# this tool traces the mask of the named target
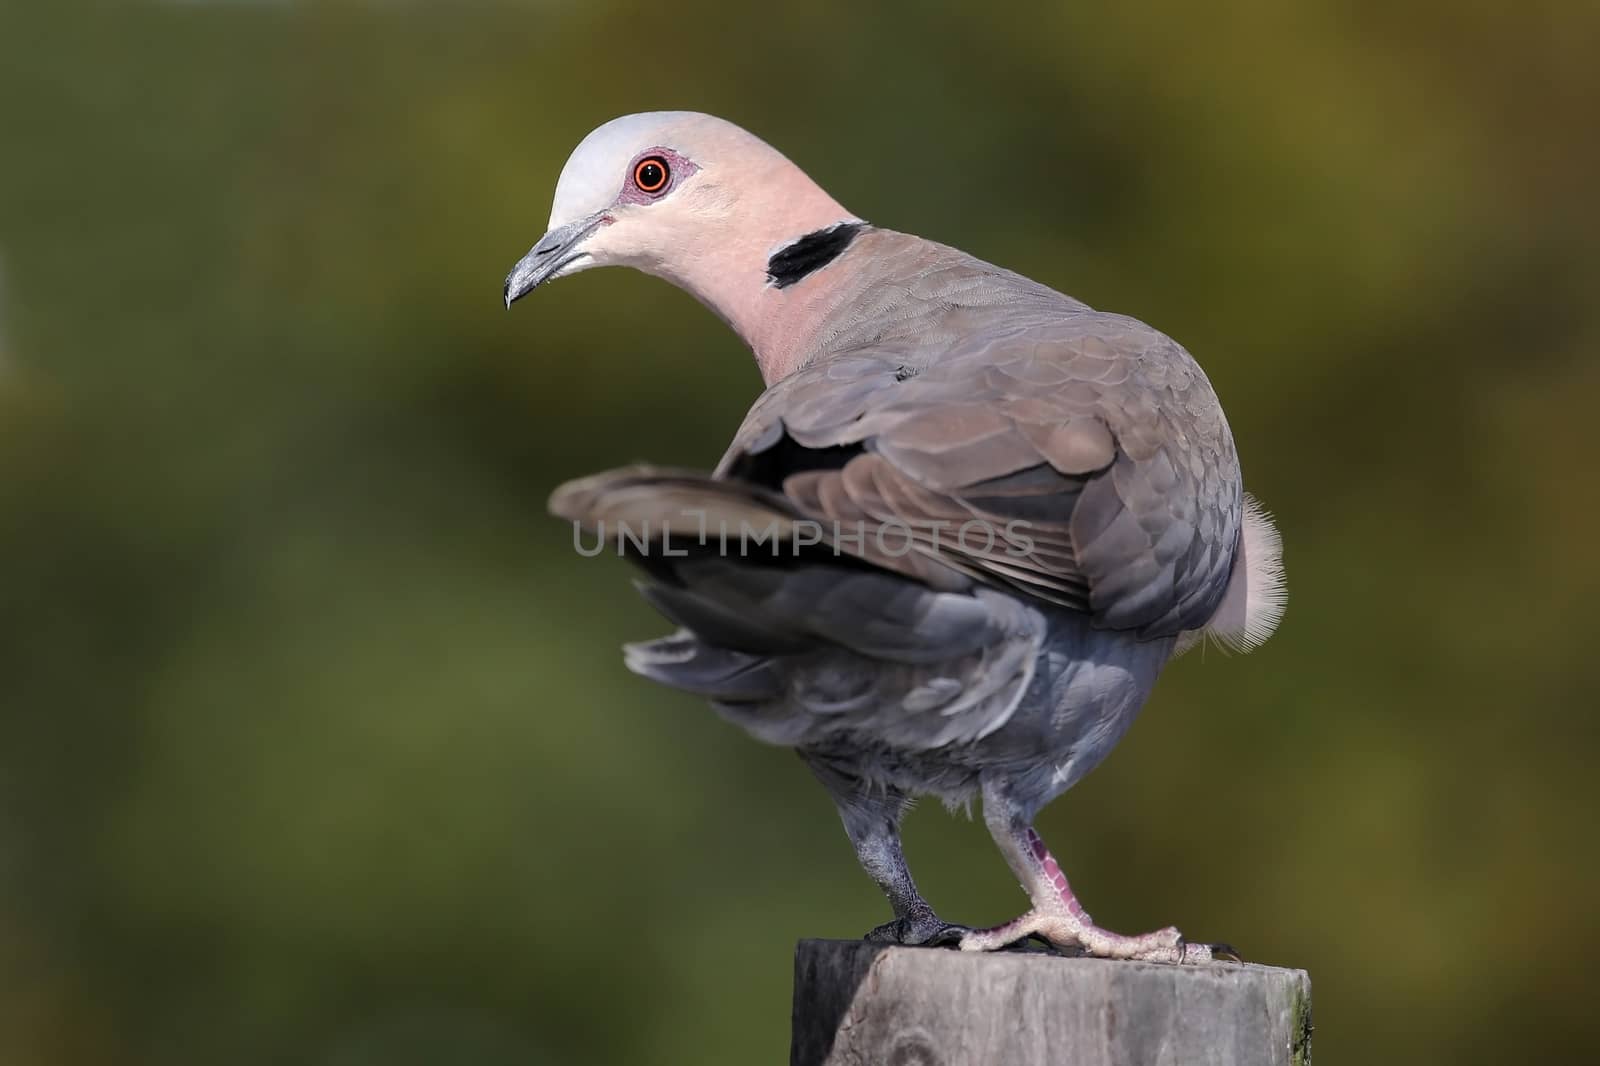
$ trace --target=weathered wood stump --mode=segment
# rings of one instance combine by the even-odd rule
[[[1031,952],[976,954],[944,949],[891,947],[858,941],[803,940],[796,951],[791,1066],[1231,1066],[1306,1066],[1310,1063],[1311,983],[1306,971],[1247,964],[1172,966],[1063,957]]]

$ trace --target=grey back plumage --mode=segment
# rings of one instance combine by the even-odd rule
[[[865,531],[875,543],[888,527],[912,532],[918,555],[985,582],[1087,613],[1101,626],[1157,637],[1199,628],[1213,615],[1225,591],[1240,533],[1243,505],[1237,456],[1222,410],[1204,374],[1179,344],[1135,319],[1100,311],[952,249],[901,234],[873,230],[848,255],[877,257],[884,265],[859,299],[837,308],[821,326],[818,349],[808,364],[770,387],[754,406],[717,470],[720,477],[760,484],[784,494],[802,516]]]

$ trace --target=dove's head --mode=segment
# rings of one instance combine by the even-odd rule
[[[544,282],[594,267],[623,264],[670,281],[697,297],[732,326],[751,345],[767,370],[763,349],[794,294],[789,288],[813,271],[798,276],[782,253],[806,237],[816,244],[842,224],[860,223],[789,160],[749,132],[718,118],[691,112],[653,112],[623,116],[594,129],[572,152],[557,182],[548,231],[508,275],[503,292],[507,307]],[[843,246],[854,231],[847,229],[830,242]]]

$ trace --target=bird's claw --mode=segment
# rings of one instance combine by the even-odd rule
[[[1185,941],[1181,946],[1183,951],[1182,962],[1187,963],[1195,963],[1208,961],[1234,963],[1244,963],[1244,958],[1234,947],[1225,943],[1193,943]]]
[[[897,918],[874,928],[865,935],[864,939],[869,942],[893,944],[908,946],[951,946],[959,944],[963,936],[971,930],[967,927],[945,922],[930,912],[926,915],[915,915]]]

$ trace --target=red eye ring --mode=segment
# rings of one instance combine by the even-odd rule
[[[667,161],[659,155],[653,155],[640,160],[636,165],[633,172],[633,182],[640,191],[650,194],[659,193],[666,187],[670,179],[670,171]]]

